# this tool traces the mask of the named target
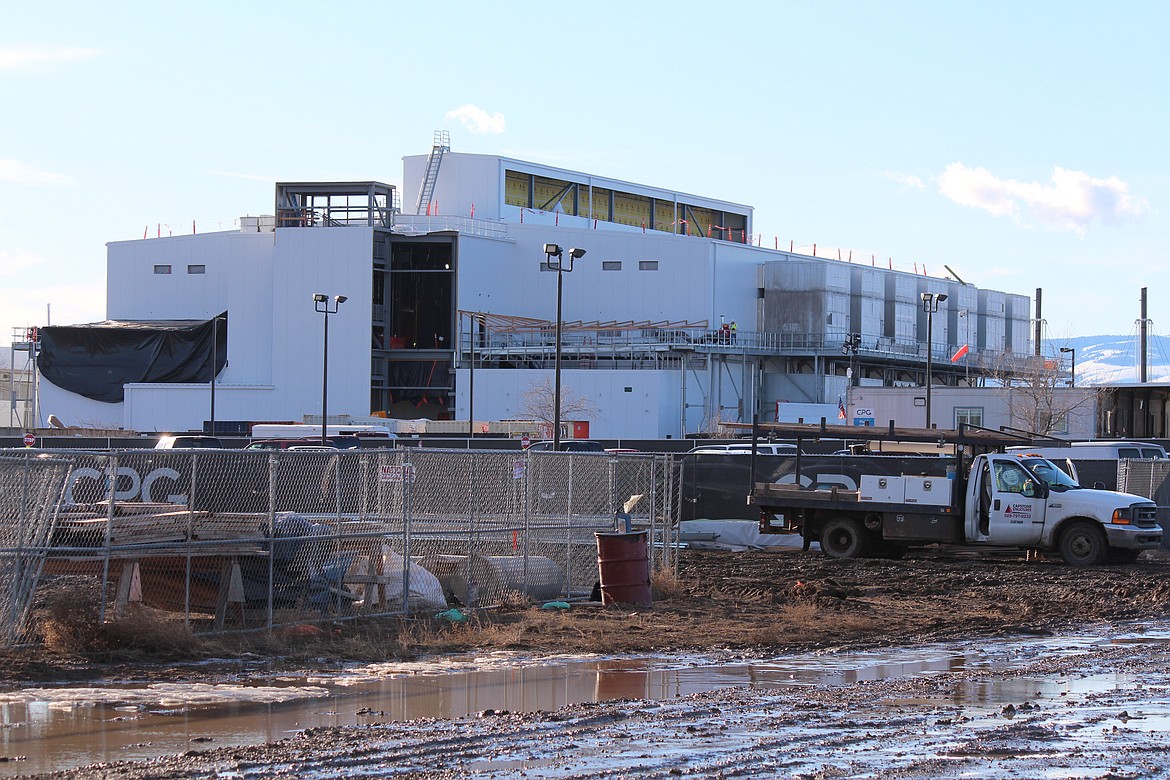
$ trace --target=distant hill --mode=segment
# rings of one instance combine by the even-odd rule
[[[1058,355],[1067,361],[1071,355],[1059,353],[1059,348],[1064,347],[1075,349],[1077,385],[1136,383],[1139,379],[1139,337],[1135,334],[1123,336],[1117,335],[1086,336],[1045,340],[1043,350],[1045,355]],[[1147,380],[1151,382],[1170,382],[1170,337],[1151,334],[1148,338]]]

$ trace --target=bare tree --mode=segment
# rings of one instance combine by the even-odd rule
[[[1069,376],[1063,371],[1059,358],[1030,355],[1023,357],[1006,354],[989,372],[991,377],[1000,388],[1000,392],[1007,403],[1010,424],[1014,427],[1031,432],[1048,435],[1064,433],[1069,430],[1070,419],[1079,411],[1091,406],[1096,396],[1091,389],[1070,387]]]
[[[699,432],[704,434],[706,438],[719,439],[727,439],[736,438],[737,434],[736,430],[723,426],[723,409],[717,409],[713,414],[705,417],[699,425]]]
[[[552,379],[547,377],[535,381],[522,396],[522,411],[533,419],[541,422],[547,431],[547,435],[551,436],[555,415],[555,387]],[[573,389],[562,384],[561,389],[561,417],[562,421],[583,417],[594,417],[600,412],[594,401],[574,393]]]

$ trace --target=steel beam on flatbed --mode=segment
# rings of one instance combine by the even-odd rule
[[[803,440],[834,439],[867,441],[880,440],[958,444],[995,448],[1031,443],[1032,436],[1006,431],[998,431],[964,425],[959,431],[933,428],[897,428],[891,423],[887,428],[871,426],[829,425],[823,417],[820,423],[758,423],[758,432],[772,437]],[[753,424],[729,422],[721,425],[735,429],[751,429]]]

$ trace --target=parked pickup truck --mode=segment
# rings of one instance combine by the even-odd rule
[[[759,508],[761,533],[801,533],[806,549],[815,540],[829,557],[897,556],[910,547],[934,544],[1010,547],[1056,552],[1070,565],[1083,566],[1134,561],[1142,550],[1160,548],[1163,532],[1156,520],[1156,505],[1146,498],[1117,492],[1083,488],[1049,460],[1034,455],[982,454],[973,458],[969,472],[945,477],[861,475],[855,490],[848,483],[815,490],[796,484],[756,484],[750,500]]]

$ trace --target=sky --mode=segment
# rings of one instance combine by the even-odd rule
[[[236,228],[240,216],[272,213],[275,181],[377,180],[401,186],[402,156],[428,153],[436,130],[449,130],[453,152],[495,154],[751,205],[760,244],[796,247],[941,277],[953,273],[979,287],[1029,295],[1042,288],[1045,338],[1134,333],[1142,287],[1147,287],[1152,334],[1170,332],[1170,52],[1170,4],[1163,0],[1010,2],[731,2],[557,3],[281,2],[0,2],[0,342],[16,327],[104,320],[106,242]]]

